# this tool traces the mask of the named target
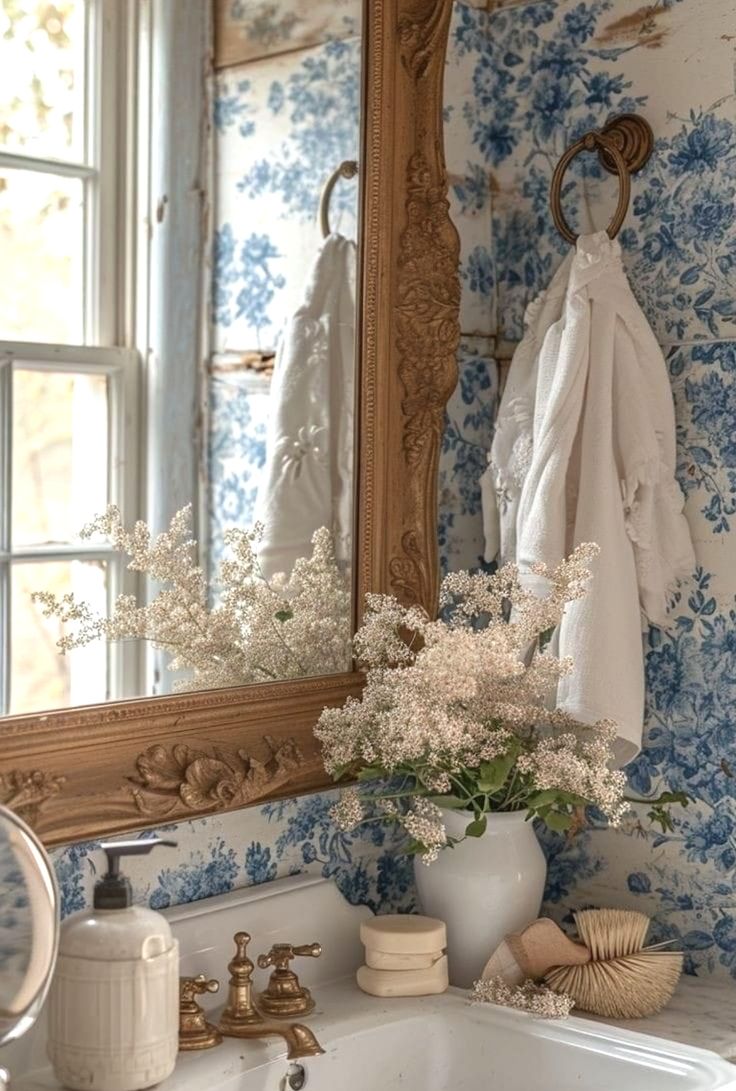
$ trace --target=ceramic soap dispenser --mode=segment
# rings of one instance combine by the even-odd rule
[[[173,846],[177,843],[153,838],[101,844],[108,861],[107,872],[94,888],[94,908],[73,915],[62,924],[58,961],[50,995],[48,1052],[58,1081],[75,1091],[139,1091],[163,1080],[173,1072],[178,1048],[178,945],[164,916],[150,909],[132,904],[132,886],[120,869],[120,857],[148,853],[160,845]]]

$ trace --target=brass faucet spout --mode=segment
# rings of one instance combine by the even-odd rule
[[[239,1028],[236,1037],[244,1039],[259,1039],[274,1036],[282,1037],[287,1045],[287,1059],[292,1060],[304,1057],[321,1055],[324,1051],[311,1030],[303,1024],[289,1024],[264,1021]]]
[[[251,937],[245,931],[235,934],[236,955],[227,966],[230,971],[228,1000],[219,1021],[219,1031],[227,1036],[243,1039],[256,1039],[274,1036],[282,1037],[288,1046],[288,1059],[318,1055],[324,1052],[311,1030],[302,1024],[286,1024],[282,1022],[267,1022],[253,1002],[252,991],[252,974],[255,966],[247,956],[247,947]]]

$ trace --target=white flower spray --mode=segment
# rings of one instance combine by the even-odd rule
[[[489,811],[524,811],[558,831],[571,828],[587,805],[598,807],[615,826],[626,810],[624,774],[612,768],[615,726],[607,721],[585,726],[551,705],[557,681],[572,670],[572,662],[552,656],[544,649],[567,604],[585,594],[590,564],[599,547],[582,544],[552,572],[539,565],[534,572],[546,578],[549,592],[541,599],[524,588],[515,565],[506,566],[493,575],[454,573],[444,578],[441,594],[444,616],[432,621],[419,607],[404,608],[394,597],[369,595],[367,617],[353,640],[358,657],[368,670],[361,699],[349,698],[344,707],[324,710],[316,728],[327,770],[338,779],[349,777],[372,783],[347,792],[332,815],[338,825],[349,829],[362,821],[364,803],[377,801],[387,821],[400,823],[412,839],[411,849],[429,865],[449,841],[443,821],[443,807],[469,812],[466,836],[482,835]]]
[[[258,566],[257,545],[261,530],[257,525],[252,531],[230,530],[224,536],[230,554],[221,563],[217,582],[218,602],[200,566],[195,563],[197,542],[191,537],[191,505],[175,513],[168,530],[154,537],[145,522],[137,522],[129,532],[123,525],[118,507],[112,506],[81,531],[82,539],[101,534],[129,558],[128,570],[143,573],[161,587],[149,603],[141,606],[133,595],[119,595],[110,617],[100,616],[69,593],[59,597],[43,590],[33,595],[47,617],[56,617],[65,627],[57,647],[63,653],[101,638],[110,641],[143,639],[170,653],[169,670],[187,672],[189,677],[174,684],[178,691],[235,686],[265,681],[339,672],[350,668],[350,591],[335,558],[330,531],[321,527],[312,538],[312,556],[298,559],[291,574],[279,574],[267,581]]]
[[[489,1003],[513,1008],[544,1018],[566,1018],[574,1008],[574,1000],[566,994],[556,993],[546,986],[537,984],[529,979],[521,985],[515,986],[508,985],[501,977],[475,981],[470,997],[471,1003]]]

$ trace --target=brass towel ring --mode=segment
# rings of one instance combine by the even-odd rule
[[[572,159],[582,151],[593,151],[597,149],[601,165],[611,173],[617,174],[619,181],[619,198],[616,210],[607,230],[609,238],[615,238],[623,223],[628,209],[631,188],[630,175],[638,171],[646,164],[653,150],[654,140],[652,129],[644,118],[635,114],[622,114],[608,122],[601,130],[588,132],[566,151],[555,169],[550,190],[550,202],[554,223],[563,238],[572,244],[576,243],[577,237],[565,220],[561,205],[561,194],[564,175]]]
[[[595,130],[587,133],[575,143],[568,148],[559,161],[553,175],[550,194],[551,211],[556,228],[565,240],[574,245],[578,236],[574,233],[565,220],[561,205],[561,191],[565,173],[570,163],[580,152],[601,149],[608,153],[614,162],[619,181],[619,198],[616,210],[606,230],[611,239],[615,238],[625,219],[630,199],[630,176],[623,155],[612,139]]]
[[[351,179],[358,174],[358,162],[353,160],[344,160],[330,176],[323,187],[319,207],[319,218],[322,237],[327,238],[331,232],[329,220],[329,208],[331,196],[337,181],[341,178]]]

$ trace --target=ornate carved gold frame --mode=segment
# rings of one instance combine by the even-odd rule
[[[456,352],[459,335],[458,236],[449,218],[442,139],[442,82],[452,0],[367,0],[365,22],[360,422],[358,492],[357,603],[368,590],[393,592],[402,600],[435,609],[438,581],[437,528],[437,468],[446,402],[456,383]],[[0,798],[29,820],[49,845],[227,810],[324,787],[328,782],[311,732],[321,709],[360,692],[361,674],[355,671],[343,675],[115,703],[0,720]]]

